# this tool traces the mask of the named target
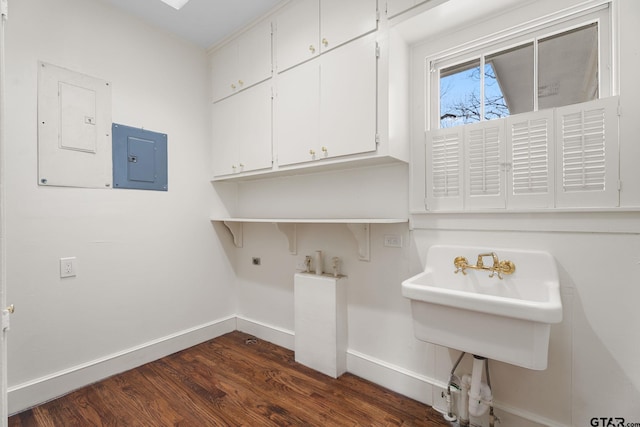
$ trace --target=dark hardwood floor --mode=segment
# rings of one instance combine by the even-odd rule
[[[293,352],[264,341],[256,340],[242,332],[234,332],[99,382],[37,407],[10,417],[9,427],[44,426],[301,426],[449,426],[437,412],[429,407],[350,374],[333,379],[295,362]]]

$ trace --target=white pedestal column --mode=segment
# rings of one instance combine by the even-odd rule
[[[329,275],[321,275],[298,273],[294,278],[295,352],[295,360],[304,365],[335,378],[346,372],[347,326],[347,282],[346,277],[335,278]]]

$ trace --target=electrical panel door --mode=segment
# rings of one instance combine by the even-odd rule
[[[113,178],[114,188],[120,188],[167,191],[168,187],[167,135],[165,134],[114,123],[112,127],[113,141]]]

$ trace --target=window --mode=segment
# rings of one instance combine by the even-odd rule
[[[619,203],[618,120],[618,97],[611,96],[611,42],[608,6],[577,15],[499,40],[449,55],[428,60],[429,88],[427,102],[430,112],[425,141],[425,196],[426,209],[432,211],[526,210],[532,209],[616,207]]]
[[[564,106],[593,100],[610,95],[609,79],[603,79],[599,69],[607,69],[609,62],[608,36],[609,27],[606,10],[578,19],[574,22],[558,24],[475,48],[452,56],[430,59],[431,99],[431,128],[445,128],[506,117],[516,114]]]

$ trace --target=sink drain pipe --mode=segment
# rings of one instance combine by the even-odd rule
[[[495,422],[500,420],[494,414],[491,387],[488,364],[488,359],[481,356],[474,355],[472,374],[463,376],[460,386],[456,383],[457,379],[455,372],[459,364],[466,353],[463,352],[456,362],[451,372],[450,379],[447,388],[446,402],[447,404],[447,413],[443,417],[448,421],[455,421],[457,417],[453,414],[452,403],[451,388],[454,387],[461,390],[460,410],[459,418],[460,426],[469,426],[469,416],[479,417],[485,414],[489,409],[489,422],[490,427],[495,427]],[[487,383],[482,382],[482,373],[484,367]]]

